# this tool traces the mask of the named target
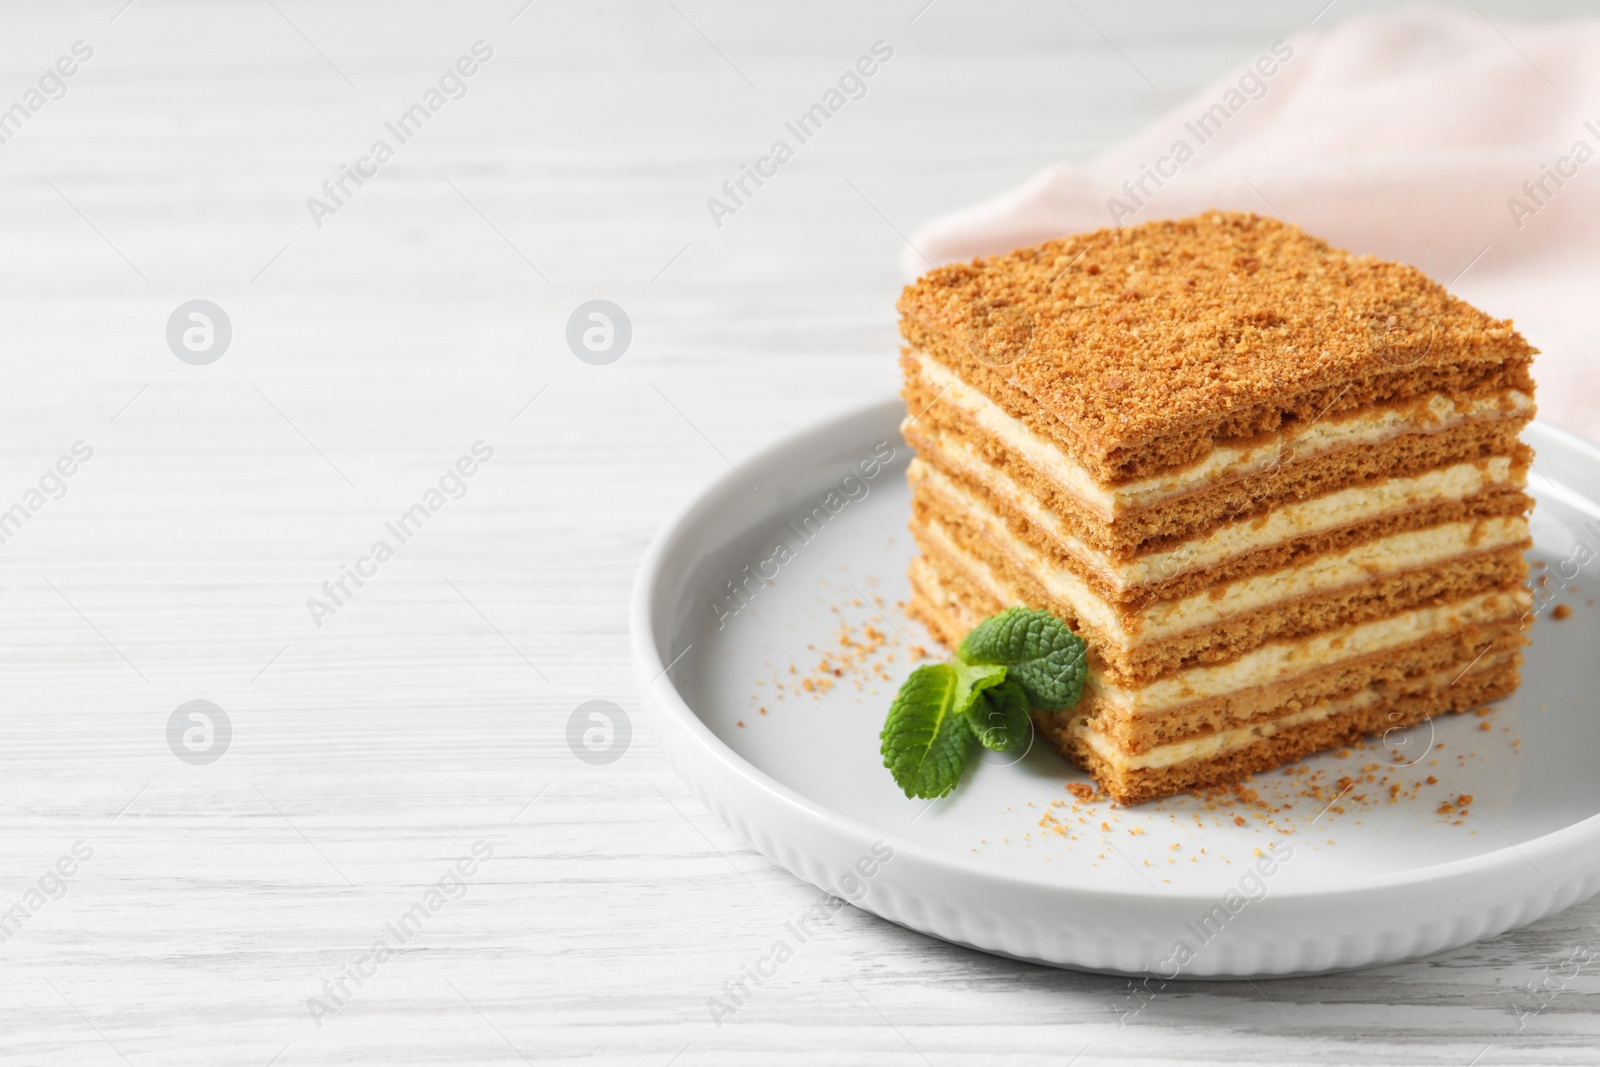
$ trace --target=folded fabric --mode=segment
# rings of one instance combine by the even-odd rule
[[[1541,417],[1600,442],[1600,63],[1600,20],[1523,24],[1431,9],[1353,20],[1331,31],[1264,44],[1228,74],[1135,139],[1089,163],[1056,165],[1010,192],[935,221],[914,235],[903,265],[912,277],[934,264],[991,254],[1077,232],[1191,215],[1217,206],[1279,217],[1340,247],[1414,264],[1467,301],[1515,325],[1542,353],[1535,365]]]

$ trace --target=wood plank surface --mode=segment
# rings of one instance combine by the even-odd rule
[[[0,947],[0,1059],[28,1064],[598,1063],[602,1064],[1599,1063],[1596,969],[1559,977],[1575,949],[1600,950],[1600,903],[1448,955],[1363,973],[1277,982],[1181,984],[1144,1002],[1124,980],[1045,970],[954,948],[846,908],[736,1015],[715,1024],[706,1005],[818,894],[719,825],[672,775],[643,722],[629,674],[626,603],[637,558],[667,512],[734,461],[785,432],[896,389],[894,310],[904,237],[923,221],[1124,138],[1199,86],[1315,16],[1323,3],[1213,5],[880,0],[797,3],[667,0],[311,4],[306,1],[11,3],[0,16],[0,109],[20,100],[80,40],[93,52],[0,148],[0,320],[6,388],[0,399],[0,511],[43,494],[0,548],[7,626],[0,633],[0,910],[31,901]],[[719,227],[704,203],[879,40],[895,49],[867,89]],[[328,613],[307,608],[480,442],[492,451],[462,488]],[[581,763],[566,745],[567,716],[589,699],[613,700],[635,718],[631,749],[609,767]],[[582,363],[565,343],[569,315],[591,298],[621,305],[634,335],[617,363]],[[233,338],[216,362],[191,366],[168,348],[168,316],[194,298],[222,307]],[[222,707],[233,730],[225,759],[192,765],[168,747],[169,719],[192,699]],[[386,130],[481,41],[492,53],[404,144]],[[320,219],[306,205],[381,138],[394,154]],[[370,951],[443,878],[451,899],[380,963]],[[1594,4],[1479,2],[1495,18],[1572,14]],[[93,453],[59,484],[45,474],[80,441]],[[1328,24],[1377,7],[1338,0]]]

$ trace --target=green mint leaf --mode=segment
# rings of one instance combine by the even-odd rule
[[[965,714],[984,690],[1004,682],[1006,671],[1003,667],[954,662],[918,667],[903,685],[890,709],[880,737],[883,762],[907,796],[931,799],[946,796],[957,785],[971,748],[973,730]]]
[[[1070,631],[1064,623],[1046,611],[1016,607],[985,619],[964,638],[958,653],[962,660],[974,664],[997,664],[1007,666],[1007,677],[1021,686],[1033,708],[1049,712],[1064,711],[1079,701],[1087,678],[1086,643]]]
[[[1019,682],[1008,679],[1001,684],[984,690],[966,715],[979,742],[986,748],[1000,752],[1013,751],[1024,747],[1028,742],[1032,728],[1029,697]]]
[[[945,664],[955,672],[955,683],[956,689],[953,702],[957,714],[964,714],[976,704],[981,693],[1003,684],[1009,673],[1004,665],[980,663],[968,663],[958,659]]]

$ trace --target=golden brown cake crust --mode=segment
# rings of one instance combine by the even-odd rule
[[[1291,226],[1251,214],[1212,212],[1194,218],[1099,231],[933,270],[905,289],[899,303],[906,340],[935,354],[970,380],[994,372],[1060,425],[1062,444],[1104,484],[1192,462],[1220,442],[1275,432],[1286,419],[1305,417],[1309,405],[1340,404],[1341,391],[1356,385],[1354,401],[1373,389],[1392,391],[1409,376],[1433,377],[1440,369],[1475,364],[1507,368],[1506,384],[1532,392],[1528,368],[1535,351],[1512,327],[1465,304],[1413,267],[1337,250]]]

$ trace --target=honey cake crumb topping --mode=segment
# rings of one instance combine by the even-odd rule
[[[1055,418],[1086,454],[1105,458],[1181,430],[1221,439],[1275,432],[1285,417],[1299,418],[1294,399],[1363,380],[1426,373],[1467,363],[1520,366],[1516,384],[1532,388],[1525,367],[1535,352],[1507,320],[1496,320],[1454,297],[1416,268],[1334,248],[1292,226],[1248,213],[1218,212],[1065,238],[995,256],[937,268],[906,288],[898,304],[908,342],[941,346],[940,355],[982,375],[995,375]]]

